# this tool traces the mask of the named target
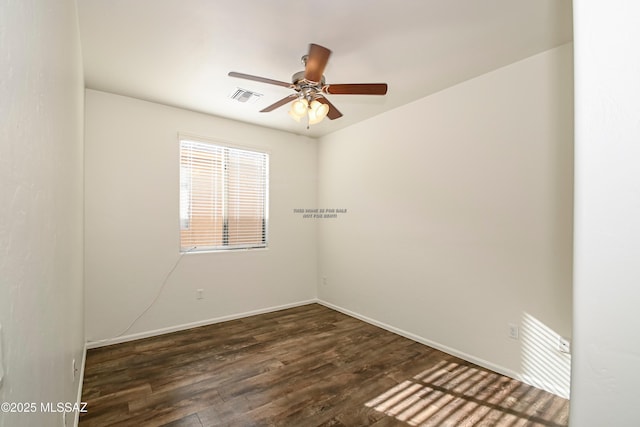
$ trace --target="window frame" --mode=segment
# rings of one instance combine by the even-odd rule
[[[270,163],[271,153],[263,147],[251,146],[184,133],[178,133],[178,140],[178,211],[178,236],[179,250],[180,254],[193,253],[222,253],[261,250],[267,250],[269,246],[269,223]],[[184,224],[182,198],[183,193],[182,164],[182,145],[183,141],[199,144],[210,145],[225,152],[225,171],[229,170],[228,150],[235,150],[246,151],[257,154],[264,155],[264,206],[262,222],[262,233],[263,239],[262,243],[255,243],[228,245],[228,234],[221,237],[225,244],[205,246],[182,246],[182,233]],[[228,216],[223,216],[223,233],[228,233]],[[228,203],[229,195],[228,188],[225,188],[223,194],[224,202]],[[186,221],[190,224],[192,218],[190,214]],[[191,197],[191,188],[188,195]]]

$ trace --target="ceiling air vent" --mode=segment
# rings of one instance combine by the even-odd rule
[[[253,103],[262,96],[262,94],[257,93],[246,90],[241,88],[237,88],[231,95],[230,98],[239,101],[237,102],[248,103],[246,102]]]

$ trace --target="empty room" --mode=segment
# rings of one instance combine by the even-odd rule
[[[383,2],[356,0],[342,2],[175,0],[0,0],[0,427],[47,426],[479,426],[616,427],[637,426],[635,390],[639,381],[640,217],[639,139],[640,59],[634,53],[640,38],[640,7],[630,1],[544,0],[439,0]]]

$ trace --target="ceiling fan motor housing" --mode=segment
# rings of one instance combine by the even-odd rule
[[[309,101],[311,101],[317,98],[319,94],[321,94],[322,90],[325,85],[325,78],[323,74],[320,82],[312,82],[306,79],[305,78],[305,71],[303,70],[292,75],[292,83],[295,89],[301,96],[305,98]]]
[[[305,79],[305,72],[304,70],[296,73],[292,75],[292,83],[297,86],[300,85],[318,86],[321,89],[325,84],[325,79],[324,74],[322,77],[320,82],[312,82]]]

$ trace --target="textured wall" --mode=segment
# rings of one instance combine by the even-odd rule
[[[308,300],[315,297],[316,257],[316,228],[313,222],[304,221],[293,213],[294,208],[314,205],[316,200],[316,141],[309,138],[135,99],[87,89],[86,96],[86,257],[87,337],[90,342],[149,332]],[[179,153],[178,132],[186,132],[220,141],[264,150],[270,153],[269,247],[265,249],[186,254],[179,258]],[[196,289],[203,289],[203,299],[196,299]],[[143,316],[142,312],[153,303]]]
[[[640,377],[640,313],[638,306],[640,299],[640,58],[637,52],[640,39],[640,3],[626,0],[600,2],[574,0],[576,53],[576,157],[574,325],[574,380],[572,384],[571,425],[575,427],[598,427],[603,426],[630,427],[640,425],[637,406]]]
[[[76,359],[80,367],[84,342],[83,315],[83,256],[82,175],[83,83],[75,1],[3,1],[0,5],[0,322],[2,326],[3,365],[5,374],[0,390],[0,402],[35,402],[62,402],[72,402],[76,400],[79,379],[72,376],[72,359]],[[50,413],[20,414],[0,412],[0,426],[62,426],[62,414]],[[72,415],[66,425],[72,425]]]
[[[457,354],[565,396],[569,394],[569,356],[557,351],[558,335],[571,336],[572,148],[572,46],[567,44],[491,72],[322,138],[319,150],[319,198],[321,208],[346,208],[348,212],[334,220],[319,221],[319,298],[415,335]],[[520,341],[508,338],[508,323],[520,326]]]

